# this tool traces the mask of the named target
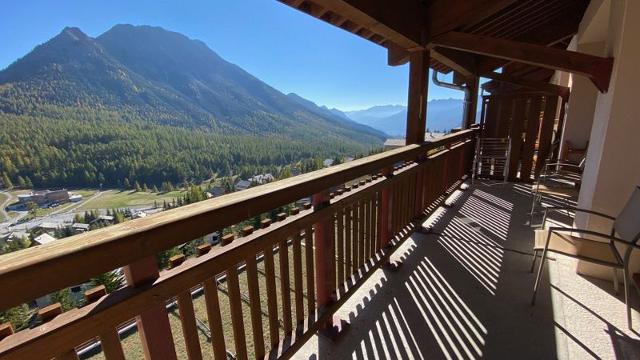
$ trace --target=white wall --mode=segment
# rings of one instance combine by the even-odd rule
[[[640,183],[640,99],[638,87],[640,83],[640,0],[628,0],[598,1],[594,0],[580,27],[578,43],[582,35],[590,40],[600,35],[595,30],[607,29],[604,40],[606,56],[611,56],[615,58],[609,91],[604,94],[598,94],[596,99],[586,167],[584,171],[578,206],[615,215],[619,213],[636,185]],[[576,219],[576,227],[585,227],[600,231],[608,231],[611,224],[593,216],[578,215]],[[605,278],[610,278],[610,270],[606,270],[601,267],[591,266],[581,263],[578,268],[579,272]],[[608,26],[602,26],[603,13],[608,17]],[[637,272],[640,268],[637,263],[631,266]],[[598,8],[594,15],[594,7]]]

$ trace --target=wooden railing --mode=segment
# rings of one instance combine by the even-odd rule
[[[200,359],[212,353],[216,359],[225,359],[227,350],[231,348],[239,359],[251,357],[290,357],[314,332],[330,327],[333,314],[376,268],[385,263],[393,250],[411,230],[415,220],[424,216],[471,168],[476,131],[468,130],[445,136],[436,142],[408,146],[339,165],[264,185],[35,247],[0,257],[0,309],[6,309],[59,289],[85,282],[88,278],[123,266],[128,285],[81,307],[65,312],[34,328],[17,332],[0,340],[0,359],[76,358],[79,346],[98,338],[106,359],[123,359],[123,350],[116,328],[134,318],[146,358],[176,359],[176,337],[184,341],[183,348],[189,359]],[[173,258],[171,269],[158,271],[155,256],[159,252],[311,195],[312,203],[278,216],[278,221],[264,220],[260,229],[247,228],[234,240],[212,248],[202,247],[195,258]],[[196,314],[203,310],[211,335],[211,345],[204,346],[200,341]],[[177,302],[180,324],[171,326],[166,304]],[[194,305],[203,300],[205,311]],[[199,291],[204,294],[196,299],[192,294]]]

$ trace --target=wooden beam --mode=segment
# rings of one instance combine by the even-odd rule
[[[389,11],[390,4],[382,0],[313,0],[314,3],[325,9],[348,19],[394,43],[405,49],[413,49],[420,48],[426,41],[423,32],[424,28],[422,24],[426,23],[426,6],[417,1],[402,1],[393,4],[393,11]],[[285,0],[280,0],[285,3],[289,2]]]
[[[476,122],[476,118],[478,101],[479,85],[479,76],[473,76],[470,78],[468,78],[466,86],[470,89],[467,95],[468,97],[464,99],[467,104],[467,110],[464,116],[463,129],[469,129]]]
[[[607,92],[613,64],[613,58],[606,58],[549,47],[489,37],[480,35],[468,34],[457,32],[449,32],[431,40],[429,47],[443,47],[488,56],[500,58],[556,70],[560,70],[587,76],[601,92]]]
[[[388,63],[389,66],[397,66],[406,64],[409,60],[410,53],[399,46],[393,43],[389,42],[386,46],[387,47]]]
[[[426,104],[428,86],[427,82],[429,62],[429,50],[412,52],[410,56],[409,84],[408,93],[407,123],[406,130],[406,144],[419,144],[424,142],[424,137],[426,122]]]
[[[496,81],[509,83],[526,87],[562,97],[564,100],[568,99],[571,90],[567,87],[549,83],[545,83],[533,81],[526,79],[514,77],[506,74],[502,74],[494,72],[488,72],[480,74],[483,77],[488,78]]]
[[[508,6],[516,2],[518,0],[436,0],[431,2],[429,9],[429,17],[430,35],[436,36],[452,30],[455,30],[463,26],[468,27],[473,26],[488,17],[502,10]]]
[[[441,63],[467,78],[475,76],[476,72],[476,61],[473,56],[473,55],[446,48],[438,47],[431,50],[431,57]]]

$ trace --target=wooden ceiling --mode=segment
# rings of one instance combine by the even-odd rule
[[[441,35],[452,31],[499,39],[513,40],[524,43],[566,49],[571,37],[577,33],[578,26],[590,0],[360,0],[278,0],[292,7],[386,48],[389,50],[389,64],[394,65],[404,64],[408,59],[408,53],[426,47]],[[454,71],[463,73],[471,67],[475,74],[489,73],[502,66],[505,73],[530,80],[547,82],[553,73],[552,69],[515,62],[511,60],[434,46],[429,67],[444,73]]]

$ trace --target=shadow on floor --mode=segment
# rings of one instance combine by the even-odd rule
[[[534,276],[529,271],[532,259],[533,230],[528,226],[531,197],[507,184],[488,186],[477,183],[460,196],[453,207],[435,212],[437,221],[431,234],[413,233],[393,255],[404,264],[395,272],[377,270],[369,280],[371,286],[363,286],[336,314],[352,324],[335,343],[319,335],[314,353],[299,356],[311,359],[511,359],[542,359],[567,358],[565,341],[577,342],[587,355],[599,356],[555,320],[558,316],[549,284],[548,271],[544,272],[535,308],[530,305]],[[630,337],[612,325],[608,328],[616,356],[623,358],[638,354],[638,340]],[[562,343],[557,343],[557,333],[564,333]]]

